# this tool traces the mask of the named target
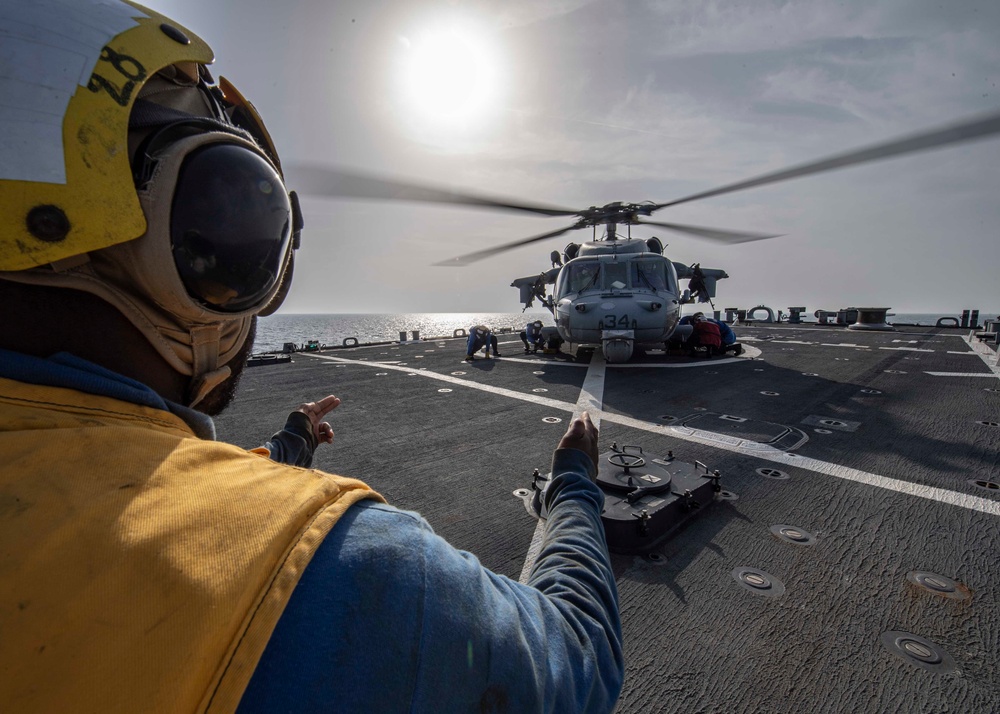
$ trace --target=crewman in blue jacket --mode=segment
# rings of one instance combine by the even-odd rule
[[[742,354],[743,350],[742,346],[737,341],[735,333],[729,325],[724,321],[717,320],[705,316],[704,313],[698,312],[693,317],[700,317],[706,321],[715,324],[719,329],[721,340],[721,353],[732,352],[738,356]]]
[[[6,99],[22,116],[54,116],[56,132],[19,133],[13,121],[0,136],[0,303],[5,307],[0,342],[0,526],[4,588],[0,589],[0,700],[9,711],[82,711],[609,712],[615,707],[624,672],[617,592],[601,522],[603,494],[594,482],[599,437],[587,414],[573,420],[553,455],[544,540],[526,585],[495,574],[439,537],[419,515],[394,508],[362,481],[308,469],[315,447],[334,438],[325,416],[340,403],[333,395],[300,406],[265,447],[251,451],[216,441],[212,417],[229,403],[252,345],[257,316],[276,311],[288,290],[303,221],[297,201],[285,186],[278,155],[257,112],[230,83],[207,71],[214,53],[197,35],[164,16],[123,0],[52,0],[42,14],[30,3],[12,3],[0,13],[0,34],[16,38],[5,58],[20,90]],[[80,64],[35,61],[56,52]]]
[[[467,348],[466,361],[472,361],[475,359],[474,354],[480,349],[485,348],[485,357],[489,358],[491,348],[495,357],[501,356],[498,350],[498,339],[489,327],[482,325],[476,325],[471,328],[467,342]]]
[[[524,346],[524,354],[537,353],[540,346],[544,347],[545,341],[542,336],[542,330],[543,324],[541,320],[537,320],[527,323],[525,330],[520,332],[519,336]]]

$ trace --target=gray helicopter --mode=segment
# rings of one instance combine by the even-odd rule
[[[606,361],[610,363],[626,362],[631,358],[636,346],[661,347],[671,338],[686,338],[692,329],[690,325],[679,325],[681,305],[690,302],[710,302],[716,295],[716,281],[730,277],[724,270],[691,266],[669,260],[663,255],[664,245],[655,237],[644,240],[631,238],[631,225],[667,225],[641,221],[637,218],[654,210],[653,204],[632,204],[616,202],[600,207],[592,207],[580,213],[580,224],[594,226],[595,239],[589,242],[568,244],[562,254],[554,250],[550,256],[554,268],[538,275],[515,279],[510,286],[518,288],[524,308],[532,307],[536,298],[553,313],[560,338],[570,343],[600,345]],[[771,236],[741,233],[743,240],[755,240]],[[617,236],[617,228],[621,223],[627,227],[626,238]],[[596,235],[597,226],[603,224],[607,228],[599,240]],[[687,289],[681,290],[679,280],[689,280]],[[554,285],[553,293],[546,295],[546,285]]]
[[[680,305],[690,301],[709,302],[715,296],[716,282],[729,276],[721,269],[708,269],[672,262],[663,255],[663,244],[657,239],[632,239],[631,225],[658,227],[703,239],[732,244],[778,237],[774,234],[752,233],[674,223],[643,220],[654,212],[677,205],[822,172],[1000,134],[1000,113],[994,113],[785,169],[663,203],[634,203],[616,202],[580,210],[520,202],[409,183],[318,166],[300,166],[288,171],[303,193],[335,197],[427,202],[577,218],[573,224],[553,231],[462,255],[436,265],[461,267],[516,248],[556,237],[575,230],[590,228],[594,231],[593,241],[569,244],[561,255],[554,250],[551,269],[537,275],[513,280],[526,307],[539,297],[553,313],[560,336],[570,343],[600,345],[608,362],[628,361],[637,345],[662,346],[669,338],[679,336]],[[627,228],[625,239],[618,236],[619,225]],[[678,281],[688,279],[688,288],[682,291]],[[546,285],[554,285],[552,295],[546,295]],[[598,226],[605,226],[602,236],[596,236]]]

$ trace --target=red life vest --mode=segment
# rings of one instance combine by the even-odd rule
[[[694,332],[698,345],[711,346],[717,348],[721,348],[721,335],[718,325],[706,320],[703,320],[694,322]]]

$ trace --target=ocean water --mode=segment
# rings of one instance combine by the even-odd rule
[[[314,339],[323,344],[340,346],[345,338],[356,338],[361,343],[398,340],[401,332],[406,331],[408,339],[412,338],[412,331],[418,330],[421,338],[451,337],[457,328],[468,331],[471,326],[482,324],[494,329],[511,328],[516,332],[521,330],[529,320],[541,319],[545,324],[555,324],[549,313],[430,313],[301,315],[281,314],[259,319],[254,352],[280,351],[285,341],[300,345]]]
[[[495,329],[510,328],[516,332],[521,330],[529,320],[541,319],[547,326],[555,324],[550,313],[533,311],[524,313],[432,313],[303,315],[281,314],[259,319],[254,352],[279,352],[286,341],[300,345],[315,339],[322,345],[341,345],[346,338],[356,338],[361,343],[399,340],[400,332],[407,331],[407,339],[412,338],[412,330],[418,330],[421,338],[451,337],[456,329],[469,329],[472,325],[484,324]],[[939,318],[945,316],[961,318],[960,314],[942,312],[938,313],[896,313],[887,319],[891,323],[934,326]],[[997,318],[1000,312],[980,311],[980,321]],[[810,321],[815,320],[810,313],[803,316]]]

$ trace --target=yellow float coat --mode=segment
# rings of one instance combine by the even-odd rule
[[[348,507],[363,498],[382,499],[360,481],[282,465],[230,445],[198,439],[183,421],[169,412],[71,390],[0,379],[0,710],[14,712],[234,712],[289,597],[317,547]]]

